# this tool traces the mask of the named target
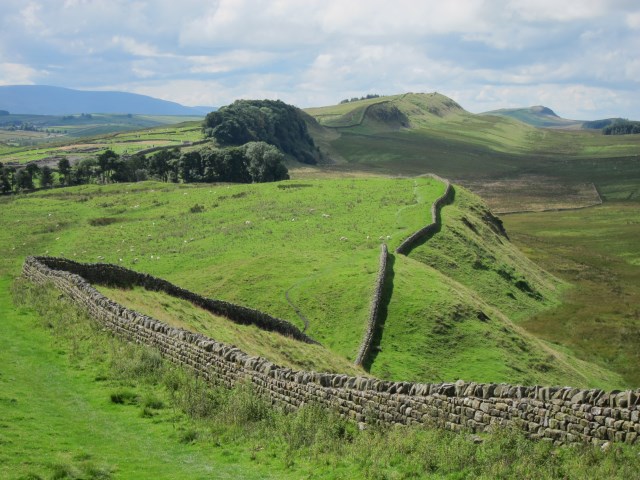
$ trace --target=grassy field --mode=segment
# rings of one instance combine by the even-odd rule
[[[640,385],[640,355],[637,348],[640,341],[640,270],[640,219],[637,202],[614,202],[579,211],[510,215],[504,217],[505,223],[516,245],[535,261],[575,286],[563,295],[561,304],[524,321],[522,326],[536,335],[556,344],[568,347],[582,358],[620,372],[630,385]]]
[[[47,191],[4,200],[0,242],[10,254],[0,264],[4,274],[15,275],[26,254],[64,256],[81,261],[114,263],[157,275],[198,293],[256,308],[304,327],[303,321],[288,302],[285,294],[310,322],[307,332],[340,359],[314,354],[315,360],[304,359],[308,352],[271,352],[272,358],[298,366],[306,365],[336,370],[354,360],[368,316],[371,295],[378,266],[379,244],[384,240],[392,251],[402,240],[426,223],[430,204],[443,190],[443,184],[428,177],[409,179],[367,178],[310,180],[251,185],[182,185],[149,183],[100,186],[92,185]],[[477,198],[460,190],[454,206],[445,208],[445,230],[412,253],[412,260],[398,256],[385,326],[370,371],[388,379],[432,381],[474,380],[618,387],[625,384],[614,372],[584,366],[564,358],[568,355],[540,342],[512,324],[513,320],[531,316],[557,304],[559,283],[529,262],[505,240],[501,240],[483,220],[487,209]],[[235,329],[224,334],[244,338],[255,351],[267,355],[264,343]],[[144,304],[154,303],[139,292],[131,291]],[[183,312],[185,306],[166,305]]]

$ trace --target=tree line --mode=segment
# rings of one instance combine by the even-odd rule
[[[377,94],[367,94],[366,96],[358,97],[347,98],[342,100],[338,103],[343,104],[344,104],[357,101],[371,99],[379,98],[381,96]]]
[[[636,134],[640,133],[640,122],[636,121],[632,121],[621,119],[616,121],[602,130],[604,135],[615,135]]]
[[[58,159],[57,168],[30,163],[22,168],[0,163],[0,192],[5,193],[30,191],[36,188],[48,188],[56,186],[68,186],[95,183],[102,184],[151,180],[179,183],[209,182],[261,183],[289,179],[288,171],[284,163],[284,155],[279,149],[264,142],[249,142],[241,146],[222,148],[207,146],[203,148],[182,152],[177,148],[162,150],[148,156],[143,154],[121,155],[109,149],[92,158],[84,159],[74,165],[65,157]]]

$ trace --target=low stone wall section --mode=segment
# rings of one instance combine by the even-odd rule
[[[59,260],[51,268],[41,259],[29,256],[23,265],[23,276],[38,284],[52,283],[77,305],[87,311],[99,324],[125,340],[157,348],[167,360],[190,369],[208,381],[232,387],[240,382],[250,382],[258,392],[276,404],[292,409],[311,403],[322,405],[358,422],[370,423],[438,425],[451,430],[482,432],[496,425],[521,429],[530,437],[559,443],[580,441],[598,444],[608,441],[635,443],[640,433],[640,389],[625,391],[582,390],[566,387],[518,386],[503,384],[481,384],[464,382],[431,384],[384,381],[372,378],[292,370],[280,367],[263,358],[250,356],[233,346],[222,344],[202,335],[171,327],[159,321],[126,308],[101,295],[80,275],[53,267],[69,264]]]
[[[100,284],[122,288],[130,288],[134,286],[140,286],[153,291],[161,291],[177,298],[186,300],[214,314],[223,316],[238,324],[249,325],[254,325],[264,330],[276,332],[306,343],[319,343],[302,332],[294,325],[282,319],[277,318],[256,310],[220,300],[205,297],[177,286],[167,281],[148,274],[138,272],[116,265],[99,263],[95,264],[85,264],[62,258],[50,257],[34,257],[26,261],[40,263],[52,269],[64,271],[76,274],[93,284]]]
[[[431,210],[431,214],[432,222],[426,226],[414,233],[406,239],[396,248],[395,252],[399,254],[407,255],[415,246],[425,238],[437,231],[440,226],[439,208],[451,201],[454,193],[454,189],[449,180],[434,175],[430,175],[431,177],[444,183],[445,185],[445,190],[443,194],[432,203]]]
[[[388,250],[386,244],[382,243],[381,248],[378,273],[371,302],[369,317],[356,359],[354,363],[357,366],[362,366],[365,360],[369,355],[374,334],[380,320],[380,307],[387,270]]]

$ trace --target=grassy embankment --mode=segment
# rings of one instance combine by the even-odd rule
[[[617,444],[607,450],[583,445],[555,447],[546,442],[530,442],[514,431],[499,431],[479,437],[414,427],[358,430],[353,424],[310,406],[290,415],[277,411],[243,386],[233,391],[208,387],[176,368],[165,364],[155,351],[121,343],[93,327],[92,321],[65,301],[56,291],[19,282],[14,286],[15,307],[8,296],[1,296],[0,357],[2,364],[0,410],[2,417],[0,436],[0,475],[4,478],[106,479],[127,478],[304,478],[327,479],[366,478],[568,478],[631,478],[640,467],[636,448]],[[6,276],[0,283],[3,292],[10,287]]]

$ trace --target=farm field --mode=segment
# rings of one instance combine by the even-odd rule
[[[109,148],[120,154],[132,154],[149,148],[161,146],[181,146],[186,143],[202,140],[201,121],[189,121],[170,126],[160,126],[136,131],[137,125],[123,132],[119,128],[113,133],[106,135],[104,131],[95,131],[79,126],[73,141],[63,136],[57,136],[54,143],[31,147],[8,146],[0,144],[0,162],[7,163],[23,163],[53,159],[53,165],[57,162],[56,157],[65,156],[73,161],[99,154]],[[2,131],[0,131],[0,143],[2,140]],[[173,121],[182,120],[178,118]]]

